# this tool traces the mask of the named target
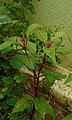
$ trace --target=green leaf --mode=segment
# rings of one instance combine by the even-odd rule
[[[30,11],[31,13],[35,14],[36,12],[34,6],[30,1],[27,6],[27,7]]]
[[[29,103],[23,98],[22,98],[18,100],[12,112],[13,113],[21,112],[21,111],[25,110],[28,106]]]
[[[42,118],[44,118],[45,114],[49,114],[50,115],[54,118],[54,110],[53,109],[46,100],[42,97],[38,98],[35,98],[34,102],[36,110],[37,110],[37,112],[41,114]]]
[[[55,38],[61,38],[63,35],[63,31],[58,31],[57,33],[56,31]]]
[[[42,120],[42,117],[40,113],[36,112],[34,115],[34,120]]]
[[[22,67],[23,65],[23,60],[22,59],[23,57],[19,55],[15,55],[17,56],[14,56],[10,63],[11,64],[13,68],[18,69]]]
[[[33,101],[34,100],[32,96],[29,94],[25,94],[24,96],[25,100],[30,101],[28,100]]]
[[[9,108],[9,107],[6,102],[3,102],[2,105],[2,110],[8,110]]]
[[[72,120],[72,113],[68,115],[62,120]]]
[[[22,111],[26,109],[27,107],[28,109],[32,106],[32,102],[33,98],[31,95],[26,94],[24,97],[18,100],[12,112],[13,113],[21,112]]]
[[[58,72],[53,72],[53,76],[54,76],[56,80],[66,79],[67,75],[63,75],[62,73]]]
[[[8,52],[12,51],[12,47],[8,46],[10,47],[6,47],[5,49],[3,49],[4,52]]]
[[[47,41],[47,35],[46,31],[42,28],[42,26],[36,23],[34,24],[33,24],[30,26],[29,27],[27,31],[27,37],[28,39],[30,35],[35,35],[36,38],[40,41],[44,43],[48,42]]]
[[[5,6],[0,6],[0,12],[2,16],[2,14],[5,15],[9,15],[10,13],[11,12],[7,9],[6,8]]]
[[[18,60],[14,61],[15,62],[11,61],[11,64],[13,68],[18,69],[22,67],[24,65]]]
[[[66,84],[71,81],[72,81],[72,74],[69,74],[69,75],[64,84]]]
[[[27,80],[28,79],[27,76],[23,75],[25,74],[19,74],[21,75],[17,75],[14,77],[14,81],[15,79],[17,83],[25,83]]]
[[[1,64],[1,68],[2,67],[4,71],[8,72],[9,68],[10,70],[9,66],[8,66],[5,64]]]
[[[28,51],[33,54],[36,54],[36,44],[29,41],[28,40],[27,47]]]
[[[3,93],[8,91],[8,87],[4,87],[3,89],[2,87],[2,91]]]
[[[53,47],[48,48],[44,47],[43,48],[44,52],[48,57],[49,55],[49,57],[52,61],[55,65],[56,63],[55,52],[55,48]]]
[[[47,88],[53,85],[55,81],[56,80],[52,74],[47,74],[49,75],[45,76],[45,79],[43,83],[44,87]]]
[[[21,0],[22,3],[25,9],[30,11],[30,12],[34,14],[35,13],[36,13],[34,6],[32,3],[32,0]]]
[[[69,103],[69,107],[68,108],[71,113],[72,111],[72,103]]]
[[[40,40],[38,41],[45,43],[46,45],[47,39],[47,35],[46,31],[42,29],[37,29],[39,30],[35,30],[35,35],[37,38],[38,39]]]
[[[58,33],[57,31],[53,37],[51,37],[51,41],[53,42],[54,46],[61,44],[62,41],[61,40],[62,34],[63,36],[63,31],[58,31]]]
[[[29,37],[29,36],[33,34],[37,28],[38,29],[41,28],[41,25],[40,25],[36,23],[31,25],[30,25],[28,29],[26,35],[28,39]]]
[[[23,88],[19,87],[21,86],[16,86],[14,92],[14,94],[20,94],[20,96],[23,92],[24,91]]]
[[[0,14],[0,25],[3,24],[11,22],[11,20],[9,16]]]
[[[14,66],[12,67],[18,69],[22,67],[24,64],[28,69],[33,70],[35,68],[36,58],[34,55],[30,54],[28,54],[28,58],[26,55],[18,55],[14,56],[10,63],[12,64],[10,65]]]
[[[10,45],[16,43],[16,36],[12,37],[10,37],[4,42],[0,45],[0,50],[2,50],[10,46],[12,46]]]
[[[15,106],[16,103],[18,99],[14,98],[10,98],[7,100],[7,104],[11,106]]]
[[[3,94],[0,94],[0,100],[4,98]]]
[[[23,62],[26,67],[30,70],[31,70],[35,69],[36,61],[36,57],[34,55],[30,54],[29,53],[29,58],[26,56],[24,56]]]
[[[68,47],[64,46],[63,48],[62,46],[58,48],[56,52],[60,53],[62,55],[66,55],[72,53],[72,45],[71,45]]]
[[[59,80],[67,78],[66,77],[66,75],[64,75],[58,72],[53,72],[46,69],[45,71],[44,69],[45,80],[43,82],[44,87],[47,88],[53,85],[55,81],[55,80]]]
[[[11,85],[13,81],[13,78],[11,77],[3,77],[3,81],[5,85]]]

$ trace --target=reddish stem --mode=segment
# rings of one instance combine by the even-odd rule
[[[34,73],[34,82],[35,80],[34,84],[36,84],[35,88],[35,92],[34,97],[37,97],[38,93],[38,86],[40,82],[39,80],[40,74],[43,68],[43,66],[45,62],[46,55],[45,53],[41,64],[39,70],[38,74],[36,76],[36,73]]]

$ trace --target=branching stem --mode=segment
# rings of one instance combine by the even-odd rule
[[[40,74],[43,68],[43,66],[45,62],[46,55],[45,53],[41,64],[37,75],[36,74],[34,70],[34,84],[36,85],[35,88],[35,92],[34,97],[37,97],[38,93],[38,86],[40,82],[39,80]]]

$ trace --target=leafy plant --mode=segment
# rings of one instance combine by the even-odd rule
[[[40,119],[39,120],[45,119],[45,117],[47,114],[54,120],[56,116],[55,112],[51,105],[50,105],[48,101],[49,99],[49,95],[47,100],[46,98],[43,94],[45,90],[49,92],[51,86],[54,84],[55,80],[59,80],[63,78],[65,78],[65,76],[60,73],[54,72],[47,68],[47,65],[57,64],[56,59],[56,44],[52,41],[54,40],[48,40],[48,36],[46,30],[40,25],[35,23],[35,24],[30,25],[25,35],[24,35],[20,37],[15,36],[7,38],[0,46],[1,54],[2,54],[1,59],[3,59],[5,60],[2,60],[2,64],[1,66],[4,76],[2,76],[2,80],[1,83],[2,85],[0,97],[1,100],[5,100],[5,102],[2,102],[1,109],[1,110],[10,109],[10,114],[5,113],[5,114],[10,117],[8,118],[14,120],[13,115],[17,114],[21,112],[25,114],[25,115],[24,119],[29,120],[29,119],[34,120]],[[26,68],[26,73],[21,73],[20,70],[22,67]],[[5,65],[3,63],[4,61],[6,62]],[[6,106],[6,108],[3,107]],[[5,72],[4,70],[5,68]],[[8,100],[7,98],[8,96]]]
[[[51,30],[47,30],[45,29],[40,25],[36,23],[29,26],[29,22],[26,18],[27,12],[29,12],[35,14],[36,12],[34,5],[32,0],[1,0],[0,3],[0,63],[1,61],[0,68],[0,75],[1,73],[0,80],[0,109],[0,116],[1,120],[7,120],[5,119],[14,120],[45,120],[47,115],[48,115],[48,119],[50,118],[54,120],[55,119],[56,120],[57,114],[55,109],[51,106],[50,101],[50,95],[51,97],[50,91],[50,87],[54,84],[55,80],[59,80],[66,77],[60,73],[51,70],[52,65],[56,65],[57,64],[59,59],[58,56],[59,54],[64,55],[70,53],[71,53],[72,49],[71,45],[68,50],[66,47],[62,45],[62,38],[63,32],[61,31],[57,31],[53,34]],[[65,120],[70,120],[72,116],[72,106],[70,103],[69,107],[69,111],[70,111],[68,116],[63,119]],[[65,84],[72,80],[72,76],[71,73],[65,82]]]

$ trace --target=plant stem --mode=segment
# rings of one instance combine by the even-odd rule
[[[37,75],[35,70],[33,70],[34,76],[34,86],[35,84],[34,91],[34,98],[38,96],[38,86],[40,82],[39,80],[40,74],[43,68],[43,66],[45,62],[46,55],[45,53],[41,64]],[[35,111],[35,106],[33,104],[32,114],[31,118],[33,118]]]
[[[40,74],[43,68],[43,66],[45,62],[46,55],[45,53],[41,64],[39,69],[38,76],[39,79],[40,75]]]
[[[34,76],[34,86],[36,83],[36,78],[37,78],[35,70],[33,70]]]
[[[35,90],[34,97],[36,97],[37,91],[37,76],[35,70],[33,71],[34,75],[34,83],[35,89],[34,87]]]
[[[39,81],[40,74],[43,68],[43,66],[45,62],[46,55],[45,53],[41,64],[38,72],[37,77],[35,74],[37,73],[34,74],[34,82],[35,80],[34,84],[36,85],[35,88],[35,92],[34,97],[37,97],[38,93],[38,86],[40,82]],[[36,79],[35,77],[36,76]]]

